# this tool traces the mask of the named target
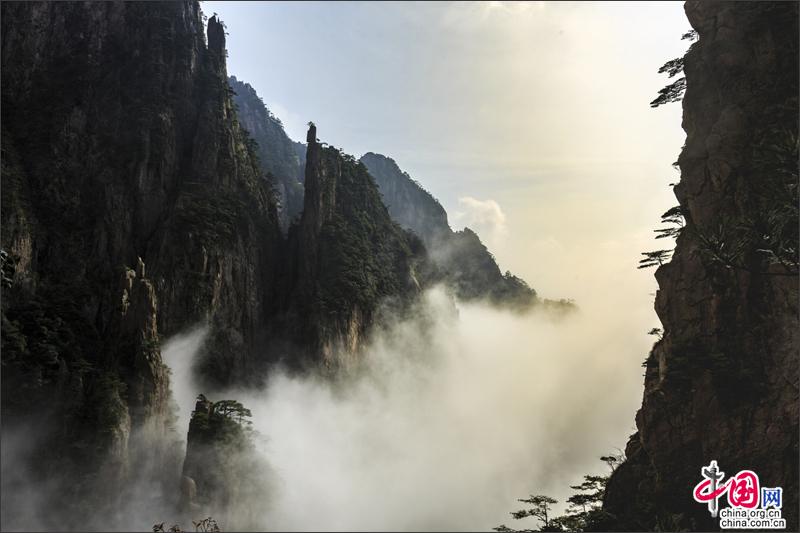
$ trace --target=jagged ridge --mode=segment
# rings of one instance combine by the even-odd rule
[[[445,210],[438,201],[407,174],[400,169],[394,160],[380,154],[369,152],[360,159],[375,179],[385,203],[394,220],[420,237],[429,251],[431,259],[441,271],[442,278],[460,298],[467,300],[486,299],[496,304],[507,305],[520,309],[525,309],[539,302],[535,292],[521,279],[508,272],[502,273],[494,258],[473,231],[468,228],[455,232],[450,228]]]
[[[280,201],[279,212],[282,228],[287,229],[290,222],[301,213],[303,206],[303,181],[305,161],[303,156],[302,164],[295,145],[285,132],[282,123],[266,107],[263,101],[249,84],[231,76],[228,81],[235,93],[234,97],[239,121],[255,142],[262,170],[268,175],[278,191]]]

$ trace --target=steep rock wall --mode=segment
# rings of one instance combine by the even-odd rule
[[[745,468],[759,473],[763,486],[783,486],[783,511],[788,531],[798,528],[798,320],[797,233],[798,7],[796,3],[716,2],[686,2],[686,15],[700,38],[685,56],[686,93],[683,102],[683,126],[688,136],[679,160],[682,180],[674,189],[686,221],[671,261],[657,269],[658,289],[655,306],[664,328],[663,338],[654,347],[647,362],[643,403],[636,417],[638,432],[631,437],[626,450],[627,460],[609,480],[603,508],[611,517],[601,528],[632,530],[667,529],[715,530],[719,527],[704,505],[694,503],[691,490],[700,480],[700,469],[714,459],[729,476]]]
[[[19,3],[2,4],[3,250],[8,251],[13,273],[3,292],[3,404],[4,436],[33,422],[45,432],[28,454],[35,476],[54,469],[82,480],[67,490],[53,482],[53,494],[64,494],[63,503],[95,514],[110,497],[123,498],[133,474],[140,475],[145,465],[160,474],[166,490],[176,483],[181,459],[174,454],[168,375],[160,356],[159,339],[198,322],[211,322],[213,331],[206,355],[206,374],[223,383],[243,379],[254,364],[262,326],[272,309],[276,255],[280,240],[275,201],[240,128],[227,82],[224,27],[213,16],[208,22],[207,45],[199,6],[196,2],[132,3]],[[80,527],[80,511],[71,522],[46,527]],[[147,448],[136,447],[136,439],[146,436]],[[5,512],[4,525],[14,524]]]
[[[279,214],[282,228],[286,230],[291,222],[299,215],[303,208],[303,194],[302,175],[305,164],[297,154],[295,144],[285,132],[281,121],[270,112],[251,85],[232,76],[229,80],[231,87],[235,91],[234,100],[237,107],[237,115],[241,124],[257,145],[256,151],[262,169],[270,178],[273,185],[277,190],[280,201]]]
[[[409,175],[401,170],[394,160],[381,154],[368,152],[359,159],[367,168],[374,178],[392,218],[403,227],[415,232],[430,247],[443,235],[451,233],[446,211],[436,199]]]
[[[300,221],[289,229],[290,261],[286,275],[284,329],[288,338],[313,360],[321,360],[329,367],[340,367],[357,355],[380,309],[401,307],[415,297],[427,279],[422,243],[393,222],[381,198],[376,185],[364,166],[353,158],[332,147],[320,145],[316,136],[316,127],[311,125],[307,137],[304,208]]]

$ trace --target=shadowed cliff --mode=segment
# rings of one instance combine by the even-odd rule
[[[229,80],[231,87],[235,93],[234,98],[240,123],[257,145],[256,151],[262,169],[269,177],[277,191],[280,202],[278,210],[282,228],[286,230],[291,222],[300,214],[303,208],[303,185],[305,161],[305,155],[299,157],[295,144],[285,132],[281,121],[266,108],[263,101],[249,84],[231,76]]]
[[[168,374],[160,359],[159,339],[199,321],[211,321],[219,357],[243,361],[229,367],[229,378],[244,370],[269,301],[279,233],[274,199],[238,126],[225,72],[225,30],[213,16],[208,22],[207,45],[198,3],[46,3],[2,3],[3,202],[2,247],[8,253],[11,275],[3,293],[3,401],[4,437],[15,427],[33,423],[44,434],[31,446],[30,465],[34,477],[55,469],[81,482],[64,491],[55,478],[50,488],[80,513],[103,514],[104,505],[126,498],[131,479],[152,474],[169,492],[181,463],[174,449]],[[76,527],[74,523],[48,524],[43,516],[41,527]]]
[[[678,160],[682,176],[674,191],[685,219],[672,260],[656,270],[659,289],[654,303],[665,332],[647,359],[643,404],[636,417],[637,432],[631,437],[626,450],[627,459],[609,480],[603,508],[612,518],[598,529],[637,530],[716,530],[720,526],[703,505],[695,503],[690,494],[700,479],[700,469],[714,459],[730,477],[743,468],[755,471],[765,487],[783,486],[783,513],[789,531],[798,529],[798,376],[797,371],[798,323],[797,218],[798,12],[797,3],[713,2],[686,2],[686,15],[700,37],[685,56],[686,93],[683,102],[683,125],[688,137]]]
[[[76,513],[64,522],[59,509],[36,519],[40,528],[77,528],[88,515],[107,516],[132,494],[138,478],[154,483],[153,510],[177,496],[181,460],[169,388],[169,372],[160,359],[160,339],[202,322],[210,326],[197,372],[210,387],[257,382],[278,359],[296,366],[329,362],[332,347],[341,345],[354,355],[382,298],[416,295],[409,237],[391,221],[366,170],[348,156],[313,143],[307,173],[312,178],[302,218],[288,240],[280,234],[278,196],[262,165],[280,170],[240,127],[226,70],[225,28],[215,16],[208,20],[206,35],[198,3],[2,3],[2,259],[2,400],[4,437],[26,434],[31,443],[17,471],[35,480],[55,470],[63,473],[42,489],[44,501],[60,501]],[[33,503],[4,489],[3,509],[22,511]],[[3,526],[13,527],[20,515],[4,512]]]

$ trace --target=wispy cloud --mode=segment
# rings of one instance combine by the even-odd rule
[[[505,214],[498,203],[492,199],[481,200],[470,196],[461,196],[459,200],[459,210],[454,212],[452,217],[454,225],[468,227],[483,237],[495,242],[505,236],[508,231]]]

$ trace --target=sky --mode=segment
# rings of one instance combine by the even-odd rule
[[[597,427],[596,432],[577,432],[566,438],[593,439],[591,445],[569,452],[569,474],[556,481],[565,487],[577,472],[587,472],[598,454],[624,447],[642,398],[642,363],[654,339],[646,332],[660,325],[652,304],[657,287],[651,270],[636,269],[641,252],[672,247],[673,243],[653,239],[661,214],[677,203],[669,185],[680,178],[673,167],[684,140],[680,103],[652,109],[648,104],[670,80],[656,71],[665,62],[683,54],[689,45],[680,36],[690,29],[680,2],[457,2],[453,3],[267,2],[203,2],[205,14],[218,13],[227,26],[228,72],[252,85],[295,140],[304,140],[307,121],[315,121],[320,139],[358,157],[369,150],[387,155],[435,196],[447,210],[453,229],[468,226],[477,231],[503,269],[522,277],[544,298],[574,298],[580,309],[581,323],[563,334],[535,333],[544,327],[477,314],[476,324],[495,324],[497,345],[507,341],[505,331],[518,332],[512,341],[570,366],[550,368],[548,373],[565,381],[545,381],[552,395],[535,397],[536,406],[558,405],[560,391],[575,383],[604,402],[595,406],[596,421],[580,420],[581,427]],[[480,342],[465,331],[459,334],[467,347]],[[317,403],[315,408],[327,413],[330,406]],[[528,384],[517,386],[522,399]],[[582,368],[593,376],[577,375]]]
[[[296,141],[304,139],[306,122],[315,121],[320,139],[357,156],[371,150],[388,155],[443,203],[455,228],[470,225],[483,237],[503,268],[520,275],[546,297],[580,299],[599,276],[615,283],[633,277],[646,305],[651,306],[652,271],[634,272],[640,251],[653,249],[652,234],[661,213],[676,203],[667,184],[678,179],[672,167],[685,136],[680,127],[680,103],[651,109],[648,104],[668,80],[656,70],[666,61],[683,53],[688,43],[679,38],[689,27],[680,2],[571,3],[567,2],[503,3],[203,2],[205,14],[218,13],[228,28],[228,72],[252,84]]]

